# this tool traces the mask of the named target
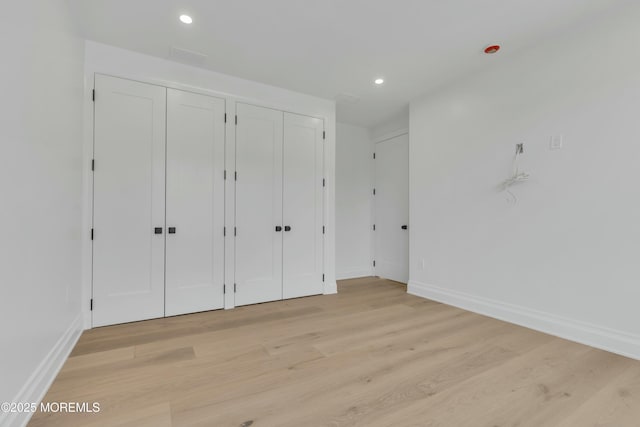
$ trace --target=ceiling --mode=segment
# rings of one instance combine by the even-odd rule
[[[339,121],[367,127],[371,127],[404,113],[410,100],[456,78],[484,67],[495,66],[509,56],[576,23],[586,21],[619,3],[615,0],[123,0],[70,0],[85,37],[100,42],[168,59],[173,47],[205,54],[199,66],[216,71],[330,99],[341,96],[336,108]],[[504,47],[498,54],[491,56],[482,54],[483,47],[498,42]],[[180,23],[178,16],[183,13],[191,15],[194,21],[191,26]],[[386,80],[382,86],[373,85],[373,79],[380,76]]]

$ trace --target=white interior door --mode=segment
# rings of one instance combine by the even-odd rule
[[[224,176],[225,100],[173,89],[167,89],[166,221],[166,271],[165,316],[175,315],[222,308],[224,304]]]
[[[95,80],[94,192],[93,289],[93,327],[159,317],[164,316],[164,261],[165,237],[163,233],[165,222],[165,122],[166,88],[102,75],[96,75]]]
[[[323,135],[324,125],[323,120],[284,112],[284,129],[283,218],[284,227],[283,244],[283,298],[292,298],[323,293],[323,253]]]
[[[243,305],[282,299],[282,230],[276,231],[276,227],[282,227],[282,214],[283,112],[275,110],[238,103],[236,107],[237,118],[236,135],[236,216],[235,245],[236,251],[235,272],[236,282],[235,305]]]
[[[408,222],[409,218],[408,151],[409,136],[405,134],[376,144],[375,171],[375,271],[377,276],[404,283],[408,283],[409,269],[409,245]]]

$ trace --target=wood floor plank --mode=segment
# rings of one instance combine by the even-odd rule
[[[397,367],[406,366],[409,362],[417,360],[433,363],[440,362],[444,364],[457,354],[468,353],[468,348],[461,344],[461,337],[472,334],[478,338],[480,343],[490,339],[495,334],[502,333],[507,325],[501,322],[494,323],[492,328],[482,321],[491,321],[485,317],[458,328],[443,329],[438,333],[427,334],[421,338],[412,336],[406,341],[397,338],[394,344],[384,343],[337,354],[332,357],[310,361],[289,372],[275,373],[271,379],[266,375],[257,382],[245,382],[235,385],[253,390],[249,395],[241,387],[235,393],[232,387],[225,387],[227,400],[221,401],[203,398],[195,406],[192,400],[174,402],[174,419],[181,422],[177,425],[194,426],[203,425],[206,420],[213,421],[219,425],[233,425],[252,412],[257,420],[268,425],[281,425],[284,421],[282,416],[309,412],[312,407],[326,408],[319,399],[323,393],[334,395],[342,392],[345,386],[353,383],[371,385],[369,380],[382,373],[388,373],[394,378]],[[533,343],[532,334],[549,341],[551,338],[541,333],[524,334],[522,340]],[[307,420],[295,419],[292,424],[304,425]],[[310,405],[304,405],[301,395],[306,396]],[[187,413],[187,418],[180,418],[178,412]],[[292,409],[291,401],[296,403]],[[279,396],[274,400],[273,395]]]
[[[571,410],[570,400],[575,388],[581,388],[587,393],[582,375],[589,370],[598,371],[604,375],[617,372],[620,366],[616,366],[611,370],[610,360],[622,360],[619,357],[584,346],[555,339],[545,344],[536,347],[500,365],[475,375],[440,393],[434,394],[428,401],[428,406],[423,402],[418,402],[397,412],[392,418],[403,420],[419,420],[428,426],[463,425],[492,426],[514,425],[523,426],[554,426],[558,423],[552,419],[559,413]],[[390,422],[391,417],[385,415],[375,422]],[[438,407],[437,411],[429,410]]]
[[[337,357],[327,359],[326,363],[338,368],[334,373],[314,376],[306,383],[291,384],[289,396],[285,394],[286,386],[281,386],[278,392],[285,397],[281,402],[294,400],[296,404],[293,408],[279,407],[277,403],[271,403],[269,416],[265,416],[265,412],[256,411],[262,416],[259,421],[268,425],[288,426],[305,425],[350,425],[354,421],[367,421],[357,425],[376,425],[377,417],[412,402],[424,399],[465,379],[474,372],[482,372],[509,359],[517,356],[517,352],[490,345],[494,334],[500,334],[500,341],[507,340],[518,341],[524,346],[536,346],[550,338],[540,334],[523,337],[519,333],[505,339],[505,325],[482,323],[476,319],[476,323],[470,323],[458,331],[443,330],[422,341],[413,339],[406,343],[409,347],[391,349],[387,347],[381,347],[379,352],[369,348],[367,364],[347,364],[343,366],[336,363]],[[460,337],[472,332],[480,339],[475,346],[460,345]],[[364,360],[366,353],[359,353],[355,360]],[[257,401],[248,407],[256,407],[261,403]],[[428,387],[419,384],[428,383]]]
[[[339,293],[264,304],[94,329],[85,332],[43,401],[48,402],[100,402],[100,413],[35,413],[30,426],[157,426],[161,427],[262,426],[526,426],[589,426],[636,427],[640,418],[640,362],[459,309],[406,294],[406,286],[379,278],[363,278],[339,282]]]
[[[99,366],[106,365],[116,362],[133,359],[135,356],[135,346],[124,347],[111,350],[88,353],[83,355],[79,355],[75,357],[70,357],[65,364],[65,372],[70,372],[74,370],[81,369],[94,368]]]
[[[608,384],[598,390],[588,399],[572,412],[558,414],[559,417],[565,417],[562,421],[557,423],[557,427],[588,426],[608,427],[631,426],[640,425],[640,371],[635,365],[627,368],[616,377],[610,380]]]

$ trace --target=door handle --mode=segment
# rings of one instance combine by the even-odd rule
[[[408,226],[407,225],[403,225],[400,227],[404,230],[407,230],[408,228]]]
[[[163,228],[161,227],[155,227],[154,230],[154,234],[162,234],[163,230]]]
[[[291,226],[285,226],[284,228],[285,232],[287,232],[291,231]]]
[[[176,234],[176,227],[168,227],[168,233],[171,234]]]
[[[280,232],[282,231],[282,227],[280,226],[276,226],[275,229],[276,232]]]

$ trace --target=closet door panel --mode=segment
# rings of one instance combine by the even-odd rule
[[[165,122],[166,88],[102,75],[95,75],[95,100],[94,145],[95,166],[94,181],[93,301],[93,327],[160,317],[164,316],[164,234],[155,234],[155,228],[164,229],[165,184]]]
[[[323,133],[324,124],[321,119],[288,113],[284,113],[284,158],[283,211],[284,225],[292,228],[284,233],[283,250],[283,294],[285,299],[323,293],[322,269],[323,261]]]
[[[224,279],[224,176],[225,100],[173,89],[167,89],[167,134],[166,203],[166,316],[216,309],[224,307],[223,283]]]
[[[236,146],[236,169],[237,173],[236,190],[236,263],[235,267],[236,287],[235,302],[237,306],[282,299],[282,231],[276,231],[276,226],[282,226],[282,162],[283,112],[275,110],[238,103],[237,107]]]

